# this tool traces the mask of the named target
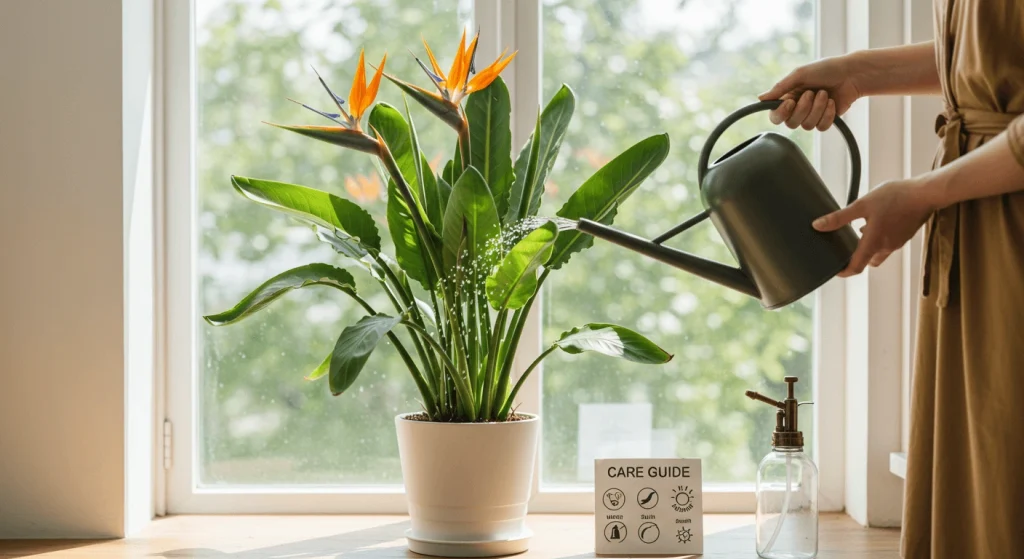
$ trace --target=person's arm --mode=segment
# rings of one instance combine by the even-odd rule
[[[915,44],[894,47],[873,49],[855,52],[849,55],[851,71],[862,97],[880,95],[925,95],[941,93],[940,79],[936,64],[934,40]]]
[[[801,126],[805,129],[827,130],[837,115],[843,115],[858,98],[874,95],[938,94],[942,91],[935,60],[934,41],[903,46],[859,51],[846,55],[826,58],[798,68],[786,76],[769,90],[759,96],[760,101],[782,99],[784,103],[770,114],[771,121],[776,124],[784,122],[791,128]]]
[[[847,207],[816,220],[813,226],[820,231],[834,231],[860,218],[866,219],[863,235],[847,269],[839,275],[843,277],[860,273],[867,265],[878,266],[894,251],[903,246],[918,230],[935,210],[968,200],[995,196],[1024,190],[1024,115],[1012,121],[1006,132],[1000,134],[981,147],[947,165],[913,178],[885,183],[873,189],[865,196]]]

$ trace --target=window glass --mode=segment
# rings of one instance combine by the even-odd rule
[[[317,261],[351,266],[318,241],[308,227],[244,199],[233,190],[228,177],[236,175],[296,183],[336,193],[362,204],[385,232],[385,190],[370,157],[267,126],[260,121],[294,124],[324,124],[328,122],[288,101],[288,97],[324,110],[332,105],[310,66],[315,67],[336,92],[346,98],[361,48],[366,48],[366,62],[375,65],[388,50],[387,70],[397,75],[423,77],[407,48],[417,48],[421,34],[441,52],[454,52],[461,30],[472,21],[472,0],[196,0],[197,144],[196,152],[199,315],[225,310],[266,279],[291,267]],[[201,484],[377,484],[402,482],[392,418],[399,413],[419,410],[415,389],[400,359],[385,347],[374,353],[351,392],[333,399],[324,383],[302,380],[330,352],[341,329],[362,317],[362,309],[329,288],[315,287],[291,293],[245,321],[226,327],[198,326],[198,465]],[[424,149],[454,145],[443,124],[413,108]],[[377,308],[387,308],[387,301],[367,275],[352,269],[364,297]],[[394,86],[382,82],[378,99],[402,107],[402,97]],[[441,161],[441,152],[428,155],[434,165]]]
[[[799,375],[798,396],[807,401],[812,391],[813,296],[778,312],[765,312],[755,300],[597,240],[591,249],[578,255],[548,281],[543,306],[545,340],[554,340],[561,332],[588,322],[613,322],[637,329],[676,355],[673,361],[664,366],[645,366],[593,356],[569,356],[557,351],[547,360],[543,374],[543,483],[574,484],[591,482],[595,457],[694,457],[703,459],[706,482],[753,482],[758,461],[768,450],[775,422],[772,408],[745,399],[744,390],[755,389],[777,397],[784,394],[783,376]],[[667,160],[619,210],[615,225],[650,239],[702,210],[697,188],[697,157],[707,135],[728,113],[753,101],[789,69],[811,60],[815,51],[813,0],[543,0],[543,93],[547,100],[564,81],[574,89],[577,99],[575,115],[548,183],[542,215],[553,215],[580,183],[617,154],[649,135],[668,131],[673,146]],[[721,262],[734,262],[708,221],[667,244]],[[713,159],[744,139],[771,126],[764,114],[744,119],[721,138]],[[802,131],[790,135],[811,155],[812,135]],[[802,418],[806,440],[813,441],[811,413],[805,411]]]

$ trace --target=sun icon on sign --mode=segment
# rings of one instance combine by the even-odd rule
[[[677,531],[677,535],[678,543],[689,543],[692,537],[692,533],[690,529],[686,528],[683,528]]]
[[[680,486],[676,489],[673,489],[672,496],[674,502],[672,508],[678,512],[688,512],[694,508],[693,490],[686,486]]]

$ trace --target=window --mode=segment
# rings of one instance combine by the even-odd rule
[[[276,130],[260,122],[303,123],[317,121],[287,98],[318,106],[325,98],[311,65],[334,87],[346,92],[361,47],[372,64],[388,50],[388,72],[414,77],[420,72],[406,48],[418,49],[421,34],[447,54],[463,27],[479,27],[491,39],[480,55],[499,45],[521,50],[505,77],[512,87],[517,143],[533,128],[537,107],[528,89],[536,86],[544,103],[564,81],[577,91],[576,113],[549,181],[542,214],[553,215],[572,191],[608,159],[648,135],[668,131],[674,145],[667,161],[619,211],[616,226],[651,238],[698,211],[696,157],[707,133],[731,111],[747,103],[784,71],[816,56],[815,1],[787,0],[766,5],[756,0],[494,0],[195,0],[165,4],[168,176],[190,168],[192,176],[169,181],[168,215],[169,349],[169,414],[175,427],[174,460],[168,483],[170,512],[395,512],[404,507],[393,416],[417,408],[415,389],[394,351],[375,351],[352,393],[333,399],[323,385],[301,379],[321,362],[341,328],[363,314],[328,290],[302,290],[289,294],[255,317],[228,328],[208,328],[198,317],[225,309],[267,277],[303,262],[339,260],[306,229],[243,199],[229,185],[233,174],[305,184],[356,199],[384,226],[385,191],[369,158]],[[544,341],[585,322],[611,321],[637,328],[677,356],[665,367],[639,367],[622,361],[554,354],[523,392],[524,408],[544,413],[537,511],[586,509],[593,458],[609,455],[702,457],[709,490],[735,491],[752,499],[751,481],[774,424],[771,410],[746,400],[745,389],[781,393],[783,375],[799,375],[799,398],[809,401],[816,382],[815,347],[838,329],[821,327],[822,305],[842,304],[826,297],[810,297],[783,311],[765,313],[756,301],[599,242],[550,279],[536,324]],[[732,257],[707,223],[672,241],[673,246],[728,263]],[[450,129],[412,108],[423,147],[453,145]],[[753,116],[726,133],[716,155],[767,125]],[[401,107],[401,94],[385,82],[378,99]],[[817,151],[812,134],[800,131],[791,136],[811,154]],[[801,423],[810,442],[817,427],[807,414]],[[536,355],[541,345],[520,350]],[[839,421],[829,431],[843,433]]]
[[[234,174],[302,184],[349,196],[371,212],[385,231],[386,193],[371,158],[283,132],[260,122],[307,123],[318,117],[288,101],[288,97],[319,107],[328,99],[311,69],[312,65],[337,92],[346,94],[362,47],[372,65],[390,49],[387,69],[398,76],[421,73],[405,48],[418,45],[396,43],[396,37],[454,37],[472,21],[472,3],[458,0],[421,1],[229,0],[195,0],[196,160],[197,314],[211,314],[229,308],[264,279],[292,267],[311,262],[337,262],[339,258],[302,224],[284,219],[238,196],[227,179]],[[197,482],[199,486],[323,484],[401,484],[401,474],[392,419],[398,413],[417,409],[415,389],[395,351],[375,351],[353,393],[333,399],[322,383],[307,383],[301,377],[314,369],[332,349],[339,330],[362,316],[363,310],[325,289],[295,291],[258,316],[227,328],[197,328]],[[423,117],[417,123],[424,146],[448,146],[444,124]],[[402,107],[401,93],[384,82],[378,100]],[[372,293],[370,303],[385,309],[384,294]]]
[[[599,241],[548,282],[542,323],[545,340],[586,321],[610,321],[634,327],[675,354],[675,360],[661,367],[645,367],[620,361],[553,354],[544,364],[542,408],[544,418],[542,482],[550,484],[585,484],[593,479],[593,458],[605,456],[701,457],[706,483],[752,482],[774,426],[774,411],[743,396],[748,388],[771,394],[785,393],[783,376],[799,375],[798,398],[811,401],[814,296],[778,312],[765,313],[756,300]],[[576,90],[577,110],[547,188],[545,211],[553,214],[578,185],[611,158],[646,136],[668,131],[673,145],[668,159],[619,210],[615,224],[650,239],[703,209],[697,193],[697,161],[704,139],[726,114],[751,102],[787,69],[810,61],[815,54],[813,1],[768,2],[543,0],[543,96],[547,100],[564,81]],[[669,242],[675,247],[726,263],[733,259],[709,222]],[[749,117],[735,126],[720,140],[716,155],[766,127],[766,118]],[[803,131],[791,135],[809,153],[813,150],[812,135]],[[811,422],[809,412],[803,425],[808,441]]]

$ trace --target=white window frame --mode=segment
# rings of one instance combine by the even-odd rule
[[[193,150],[195,135],[194,9],[192,0],[155,0],[157,9],[157,68],[161,69],[162,98],[158,98],[158,127],[162,122],[163,216],[163,245],[156,248],[163,255],[165,324],[163,344],[167,425],[174,425],[171,445],[158,444],[157,453],[170,469],[157,479],[157,513],[406,513],[405,496],[400,486],[233,486],[229,488],[201,488],[196,485],[198,469],[194,452],[198,369],[195,270],[195,180]],[[835,357],[845,355],[847,295],[844,282],[832,280],[816,293],[814,325],[814,372],[815,458],[820,470],[820,509],[840,510],[844,509],[846,434],[846,360]],[[537,108],[541,103],[541,0],[475,0],[474,19],[481,32],[480,59],[491,60],[506,46],[520,52],[503,75],[509,85],[513,104],[513,143],[520,146],[532,131]],[[530,512],[586,512],[594,510],[593,489],[541,484],[541,458],[537,458]],[[816,12],[819,57],[839,54],[846,51],[847,10],[844,0],[818,0]],[[826,183],[835,187],[837,199],[845,198],[847,155],[838,134],[820,135],[818,158]],[[707,485],[704,494],[705,512],[753,512],[754,504],[753,484]],[[516,359],[515,376],[541,352],[540,305],[535,305]],[[520,392],[524,412],[541,411],[541,371],[531,377]]]

